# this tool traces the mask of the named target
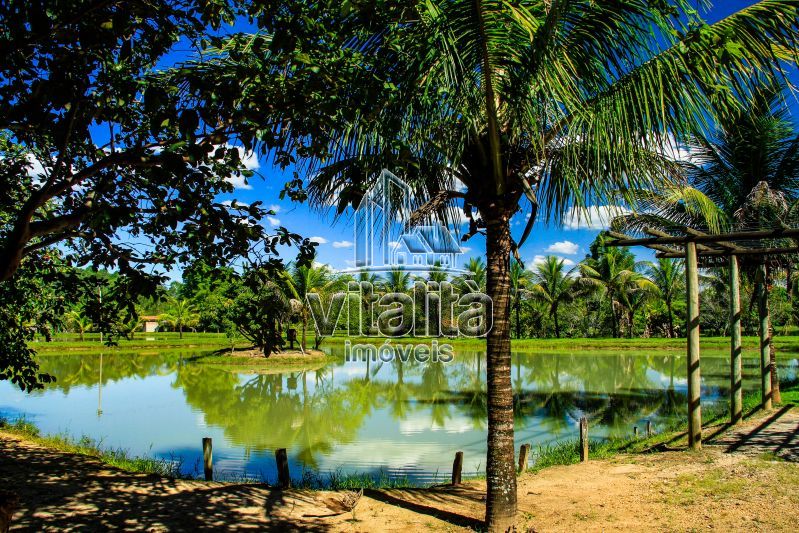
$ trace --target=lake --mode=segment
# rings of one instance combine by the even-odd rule
[[[134,454],[181,460],[183,472],[201,474],[201,438],[213,437],[216,477],[235,479],[245,476],[275,481],[274,449],[287,448],[293,477],[299,478],[304,470],[322,475],[360,473],[405,477],[416,484],[448,481],[455,451],[464,450],[464,477],[484,473],[486,424],[485,352],[458,350],[450,363],[388,362],[345,362],[343,357],[312,370],[269,371],[194,362],[198,353],[115,352],[102,355],[42,355],[42,370],[57,377],[57,382],[29,395],[6,382],[0,382],[0,415],[12,418],[23,416],[47,434],[62,433],[78,438],[85,435],[101,441],[103,447],[123,448]],[[591,438],[625,437],[651,420],[656,431],[685,416],[685,358],[666,351],[655,355],[591,352],[575,354],[517,353],[513,356],[513,385],[516,402],[516,444],[545,445],[577,437],[579,417],[588,416]],[[729,362],[722,352],[702,359],[702,405],[727,404]],[[758,360],[744,358],[744,391],[758,390]],[[782,374],[797,376],[797,359],[780,361]],[[328,349],[341,356],[339,348]]]

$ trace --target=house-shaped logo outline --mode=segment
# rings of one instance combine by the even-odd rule
[[[355,211],[354,238],[354,269],[348,270],[360,272],[367,271],[376,272],[400,269],[409,271],[426,272],[434,268],[441,271],[460,274],[466,272],[457,268],[457,259],[463,252],[454,233],[438,221],[409,228],[393,240],[397,226],[404,228],[411,213],[412,191],[406,183],[385,168],[373,185],[365,194]]]

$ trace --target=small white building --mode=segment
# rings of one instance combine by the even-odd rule
[[[157,332],[159,326],[160,320],[159,316],[140,316],[143,326],[143,332],[148,333],[152,333]]]

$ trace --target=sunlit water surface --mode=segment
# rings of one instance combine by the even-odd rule
[[[215,476],[231,478],[250,477],[275,481],[274,449],[287,448],[293,477],[300,477],[305,470],[328,480],[331,473],[360,473],[404,477],[420,484],[448,479],[455,451],[464,450],[464,476],[485,472],[486,419],[485,353],[461,350],[450,363],[346,362],[342,358],[316,369],[278,372],[249,370],[192,362],[197,353],[72,355],[42,357],[43,370],[56,376],[58,381],[43,390],[26,395],[7,382],[0,382],[0,415],[13,418],[22,415],[47,434],[62,433],[78,438],[85,435],[101,441],[104,447],[123,448],[134,454],[181,460],[183,472],[197,474],[201,469],[201,439],[213,437]],[[589,352],[576,354],[516,353],[513,358],[512,380],[516,403],[516,444],[545,445],[577,437],[577,421],[584,415],[589,418],[591,438],[627,436],[650,421],[656,431],[685,415],[685,358],[666,351],[656,355]],[[702,359],[702,405],[727,404],[729,361],[720,354]],[[745,359],[744,390],[757,390],[757,360]],[[796,376],[797,360],[782,361],[781,373]]]

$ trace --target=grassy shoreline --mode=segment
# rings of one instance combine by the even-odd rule
[[[222,350],[231,348],[230,340],[223,334],[209,333],[186,333],[182,339],[175,333],[158,333],[150,334],[140,333],[132,340],[120,339],[115,347],[102,344],[96,334],[87,335],[85,340],[79,341],[76,335],[58,335],[52,342],[36,341],[30,344],[41,355],[72,353],[127,352],[136,350],[161,349],[177,350],[184,349]],[[510,342],[513,350],[526,352],[531,351],[561,353],[594,351],[614,351],[621,350],[632,353],[652,350],[681,352],[685,350],[685,338],[668,339],[664,338],[563,338],[559,339],[514,339]],[[730,342],[728,337],[702,337],[701,349],[714,355],[729,352]],[[322,347],[340,347],[348,340],[354,344],[383,342],[384,338],[334,336],[323,339]],[[485,340],[478,338],[440,338],[438,342],[447,342],[456,348],[479,350],[485,348]],[[777,349],[784,353],[799,354],[799,336],[777,336],[774,341]],[[390,340],[394,344],[417,343],[430,343],[430,338],[404,337]],[[743,337],[743,350],[757,350],[759,340],[756,336]],[[237,342],[234,346],[238,349],[246,347],[247,342]]]
[[[85,436],[79,439],[73,439],[64,435],[42,436],[35,425],[23,419],[12,421],[0,418],[0,432],[7,432],[40,445],[64,452],[90,457],[130,473],[150,474],[172,479],[199,479],[199,465],[195,465],[193,474],[181,473],[182,457],[169,460],[150,457],[133,456],[123,449],[102,448],[102,443]],[[294,488],[317,490],[424,488],[435,485],[437,480],[432,483],[416,483],[404,476],[390,476],[382,471],[377,474],[332,472],[325,474],[304,469],[299,476],[292,479]],[[667,448],[674,449],[685,445],[687,440],[687,422],[681,421],[659,431],[650,437],[613,439],[607,440],[589,439],[589,456],[591,460],[609,459],[621,454],[657,453]],[[549,467],[575,464],[579,462],[578,443],[576,439],[568,439],[546,446],[540,446],[532,450],[533,465],[527,467],[527,472],[536,473]],[[720,405],[712,408],[705,408],[703,427],[707,439],[726,430],[727,405]],[[782,384],[782,405],[799,405],[799,380]],[[748,418],[760,412],[758,392],[744,395],[744,417]],[[240,476],[223,478],[223,482],[270,484],[268,479],[258,479]],[[463,478],[470,480],[483,479],[484,475],[470,475],[466,474]]]

